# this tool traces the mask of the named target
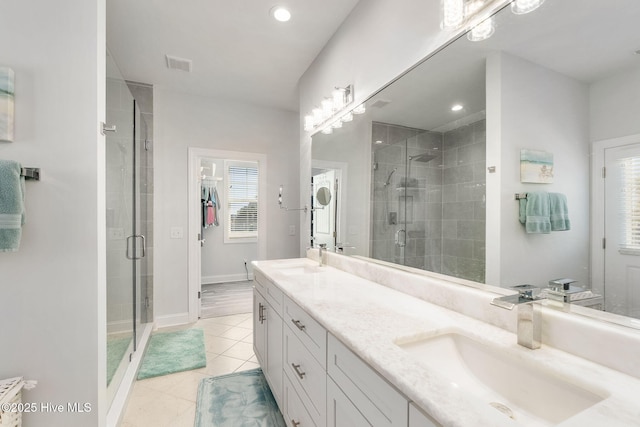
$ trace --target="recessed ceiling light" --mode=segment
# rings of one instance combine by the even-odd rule
[[[291,17],[291,13],[285,8],[280,6],[276,6],[271,9],[271,14],[276,20],[281,22],[285,22],[289,21]]]
[[[381,144],[384,142],[381,140],[376,140],[375,143],[377,144]]]
[[[457,112],[463,109],[463,106],[460,104],[456,104],[451,107],[451,111]]]

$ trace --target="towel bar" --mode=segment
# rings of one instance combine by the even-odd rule
[[[25,167],[21,167],[21,176],[25,177],[25,179],[34,180],[39,180],[40,178],[40,168]]]
[[[516,193],[515,196],[515,200],[527,199],[527,193]]]

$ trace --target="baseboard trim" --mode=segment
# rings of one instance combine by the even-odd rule
[[[157,316],[154,320],[156,328],[162,328],[166,327],[182,325],[190,323],[189,318],[189,312],[184,312],[186,313],[172,314],[174,315]]]
[[[220,275],[206,276],[202,276],[201,280],[201,284],[210,284],[232,282],[243,281],[247,281],[247,276],[246,272],[241,274]],[[253,273],[248,273],[249,280],[253,280]]]

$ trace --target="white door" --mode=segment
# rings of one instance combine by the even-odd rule
[[[605,149],[604,157],[606,176],[604,185],[605,195],[604,215],[605,219],[604,284],[605,310],[622,315],[640,318],[640,141],[636,144]]]
[[[314,245],[326,244],[328,249],[334,249],[337,235],[336,218],[336,199],[337,175],[335,170],[328,170],[324,172],[313,176],[313,223],[312,225],[313,229]],[[331,196],[329,204],[323,207],[315,198],[318,189],[325,187],[329,189]]]

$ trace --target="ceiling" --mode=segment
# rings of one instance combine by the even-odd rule
[[[239,0],[235,1],[205,0],[172,1],[168,0],[107,0],[107,45],[125,79],[159,86],[183,92],[298,112],[298,81],[359,0],[289,1]],[[167,69],[165,54],[192,60],[192,72]],[[276,22],[269,14],[275,4],[285,6],[292,12],[291,21],[284,23]]]
[[[464,36],[390,85],[367,102],[372,120],[429,130],[444,130],[465,124],[466,117],[473,118],[485,108],[485,59],[490,52],[504,51],[588,84],[627,69],[640,69],[640,32],[637,27],[640,20],[640,6],[637,0],[611,0],[611,3],[598,0],[548,0],[537,10],[527,15],[513,15],[508,6],[496,16],[496,30],[493,36],[482,42],[470,42]],[[449,109],[455,102],[465,105],[464,110],[454,113]],[[374,108],[377,100],[387,101],[383,108]]]

